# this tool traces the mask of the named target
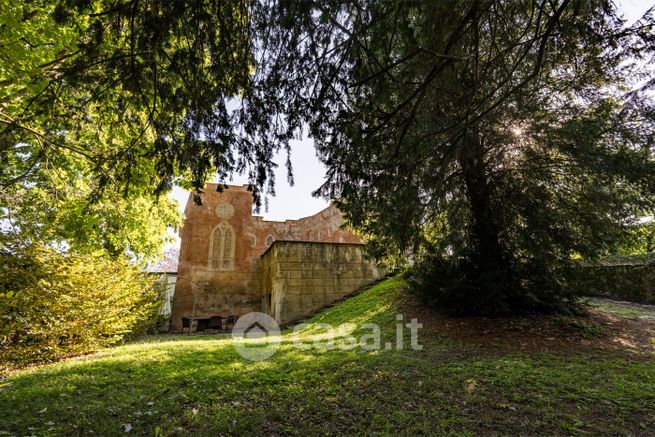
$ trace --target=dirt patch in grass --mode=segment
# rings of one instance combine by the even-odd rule
[[[588,307],[586,315],[576,316],[546,315],[494,317],[453,317],[445,315],[433,309],[422,306],[416,299],[408,297],[402,305],[406,319],[415,317],[423,325],[423,329],[451,341],[478,346],[503,353],[521,351],[547,351],[556,353],[587,352],[610,352],[614,355],[624,355],[628,358],[650,360],[655,357],[655,318],[647,317],[629,317],[592,306]]]

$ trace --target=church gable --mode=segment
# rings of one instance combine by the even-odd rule
[[[264,220],[260,217],[252,215],[252,195],[245,186],[230,186],[222,192],[216,192],[216,185],[210,184],[202,196],[202,205],[198,206],[189,198],[185,210],[185,223],[181,232],[182,241],[178,269],[178,280],[176,285],[171,318],[171,330],[178,331],[209,318],[232,319],[249,312],[266,310],[262,279],[261,256],[277,241],[360,244],[360,240],[348,229],[344,228],[341,214],[333,205],[310,217],[280,222]]]

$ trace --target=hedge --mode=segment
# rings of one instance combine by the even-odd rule
[[[114,259],[102,254],[75,255],[40,246],[33,246],[20,253],[0,253],[0,373],[32,363],[55,360],[63,356],[85,353],[119,342],[127,337],[143,331],[156,322],[161,301],[161,293],[154,288],[154,278],[142,272],[139,266],[132,265],[127,258]]]

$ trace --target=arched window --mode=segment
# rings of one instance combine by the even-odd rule
[[[233,228],[228,223],[224,221],[214,228],[211,235],[211,239],[209,259],[209,268],[215,270],[234,270],[235,239],[236,240]]]
[[[268,247],[272,245],[274,241],[274,237],[272,235],[268,235],[266,239],[266,246]]]

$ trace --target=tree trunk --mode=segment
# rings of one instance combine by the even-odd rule
[[[487,268],[500,269],[504,268],[506,263],[506,257],[503,249],[499,241],[499,228],[494,218],[491,203],[491,192],[486,175],[486,168],[484,160],[484,149],[477,132],[470,132],[465,135],[459,157],[459,163],[462,168],[469,202],[473,218],[473,229],[480,265]]]

